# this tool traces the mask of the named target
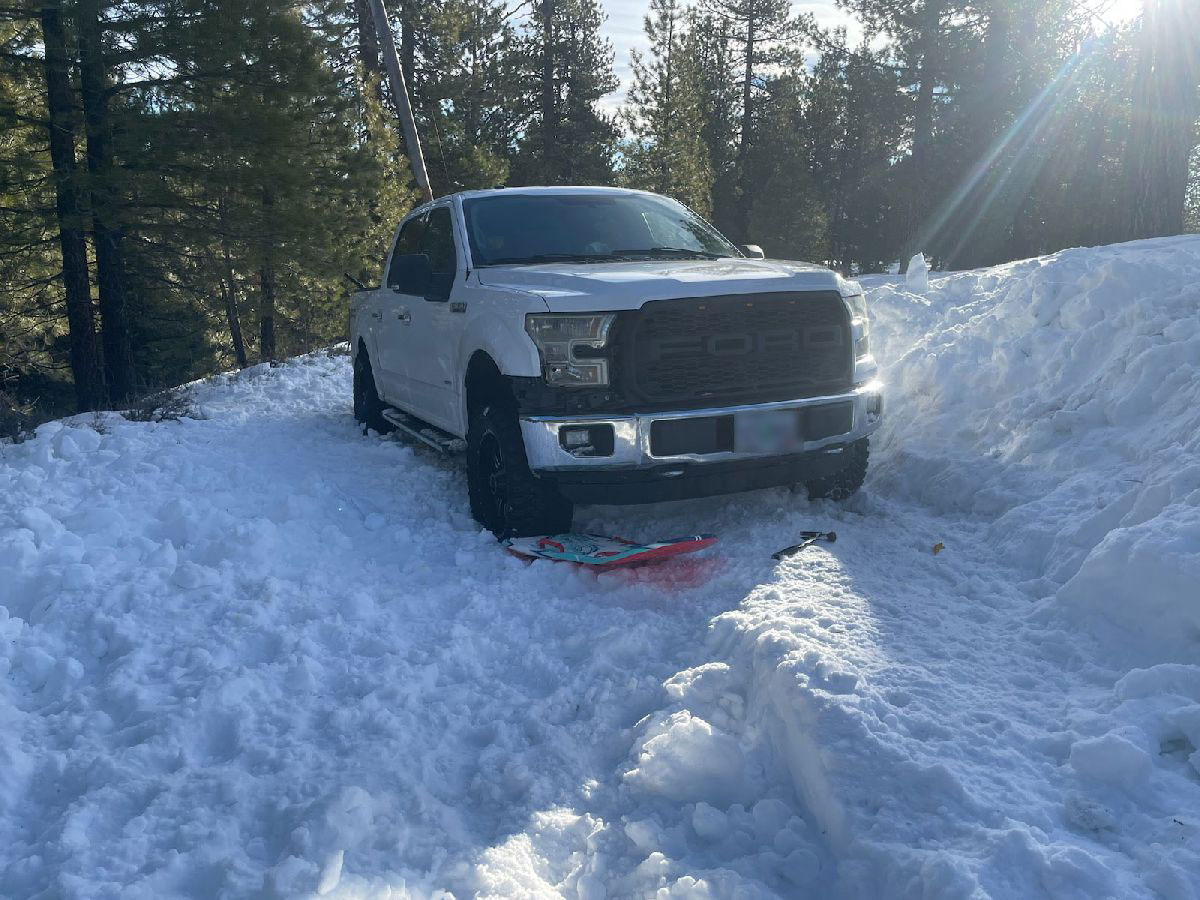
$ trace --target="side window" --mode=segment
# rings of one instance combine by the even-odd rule
[[[443,207],[438,207],[431,211],[428,217],[428,225],[423,237],[422,250],[430,259],[432,271],[436,275],[452,275],[458,270],[450,209]]]
[[[425,230],[426,216],[419,216],[405,223],[398,236],[394,249],[388,275],[387,282],[387,287],[406,287],[400,283],[403,277],[402,268],[399,264],[400,257],[420,252],[421,239]]]
[[[447,207],[439,207],[432,210],[428,217],[428,224],[422,240],[422,251],[430,260],[432,273],[425,299],[443,301],[449,299],[457,267],[457,263],[451,213]]]

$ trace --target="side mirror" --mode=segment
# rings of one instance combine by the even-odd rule
[[[764,259],[765,255],[763,250],[759,245],[753,244],[744,244],[740,248],[747,258],[756,259]]]
[[[395,292],[421,296],[427,292],[433,277],[431,262],[427,255],[418,253],[416,254],[405,254],[393,259],[389,274],[389,285]]]

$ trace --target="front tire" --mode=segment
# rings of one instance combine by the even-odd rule
[[[386,434],[393,430],[393,426],[383,416],[384,404],[378,394],[369,357],[365,349],[361,346],[355,357],[353,368],[353,396],[354,418],[365,428],[373,429],[381,434]]]
[[[829,499],[840,501],[847,499],[859,490],[864,482],[867,471],[869,458],[869,438],[863,438],[849,445],[846,449],[846,465],[833,474],[805,482],[809,499]]]
[[[472,514],[476,520],[499,538],[531,536],[564,533],[570,530],[573,513],[573,505],[560,494],[553,484],[535,476],[529,468],[517,418],[511,411],[495,404],[486,404],[472,414],[467,439],[468,488]]]

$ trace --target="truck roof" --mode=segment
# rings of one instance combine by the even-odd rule
[[[605,186],[536,186],[504,187],[462,191],[446,196],[450,197],[471,198],[500,195],[561,194],[595,193],[602,194],[643,194],[648,192],[625,188]]]

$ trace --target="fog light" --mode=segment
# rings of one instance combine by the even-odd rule
[[[881,417],[883,399],[881,394],[872,394],[867,397],[864,408],[868,423],[873,424]]]
[[[567,449],[574,449],[587,445],[591,443],[590,434],[590,429],[586,427],[577,427],[573,428],[564,428],[561,432],[561,441],[563,446]]]
[[[615,441],[613,425],[607,423],[579,426],[566,426],[559,429],[560,446],[576,457],[598,457],[613,456]]]

